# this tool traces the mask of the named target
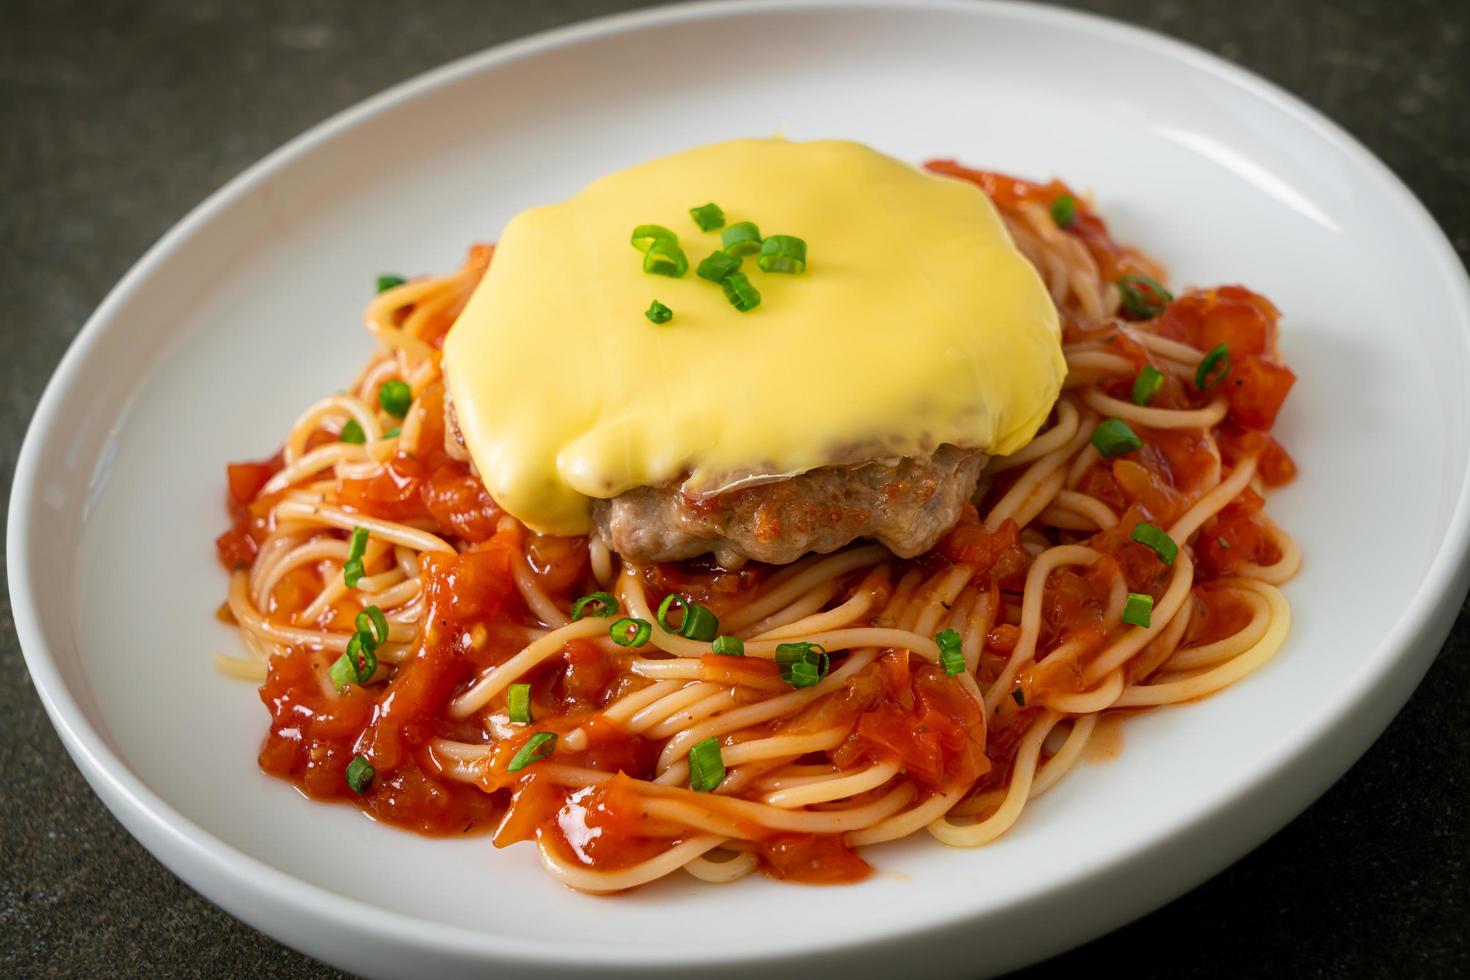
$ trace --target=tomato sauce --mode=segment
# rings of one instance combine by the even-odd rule
[[[565,860],[608,871],[624,869],[656,856],[678,840],[692,835],[686,828],[650,817],[643,809],[643,798],[627,775],[619,775],[597,786],[567,791],[553,787],[519,789],[493,842],[500,848],[524,840],[538,840],[552,847]]]
[[[216,539],[217,558],[229,572],[253,566],[260,544],[268,532],[268,516],[276,500],[261,497],[261,491],[272,476],[284,466],[283,454],[279,452],[265,460],[232,463],[227,466],[227,503],[232,526]]]
[[[358,742],[373,723],[379,700],[368,688],[350,687],[341,694],[323,689],[322,676],[326,658],[300,651],[272,660],[270,674],[260,694],[271,715],[271,728],[259,756],[259,764],[266,773],[290,780],[313,799],[350,801],[377,819],[426,834],[441,835],[468,832],[494,818],[497,802],[475,787],[441,780],[426,766],[422,756],[409,751],[382,768],[365,794],[355,794],[346,783],[346,767],[358,752]]]
[[[442,391],[436,384],[421,395],[430,403],[416,453],[399,452],[376,477],[336,481],[336,503],[351,512],[420,524],[463,548],[458,554],[422,554],[423,627],[386,682],[335,690],[326,673],[336,654],[294,648],[273,658],[259,694],[271,717],[258,764],[315,799],[350,802],[378,820],[434,836],[492,830],[496,847],[535,839],[569,862],[609,871],[634,866],[696,832],[650,815],[646,803],[663,741],[629,733],[600,714],[606,706],[652,682],[628,670],[636,651],[610,651],[604,643],[576,639],[525,675],[535,727],[496,741],[481,721],[450,718],[449,703],[487,669],[506,661],[526,645],[524,627],[537,625],[515,583],[521,555],[542,590],[565,609],[575,597],[595,591],[587,539],[537,535],[508,520],[468,466],[443,452]],[[1296,464],[1269,432],[1295,379],[1276,354],[1278,313],[1269,301],[1239,286],[1188,292],[1169,303],[1149,329],[1204,350],[1229,344],[1232,368],[1219,389],[1205,393],[1170,376],[1155,397],[1155,406],[1196,410],[1223,396],[1229,412],[1211,439],[1195,431],[1135,428],[1144,448],[1088,467],[1077,487],[1121,514],[1116,527],[1095,533],[1048,531],[1052,543],[1084,542],[1103,554],[1092,566],[1063,566],[1047,578],[1035,669],[1015,698],[989,717],[941,667],[897,649],[883,653],[839,690],[760,730],[771,736],[846,726],[849,735],[835,748],[797,760],[849,768],[880,763],[899,765],[922,796],[969,786],[974,796],[1006,787],[1024,734],[1041,713],[1025,696],[1080,690],[1087,660],[1107,645],[1106,615],[1119,574],[1132,592],[1162,597],[1173,574],[1153,550],[1131,539],[1140,522],[1167,528],[1226,470],[1251,457],[1268,487],[1292,480]],[[930,553],[896,567],[933,573],[964,564],[995,612],[981,655],[981,683],[996,678],[1021,635],[1014,621],[1032,559],[1014,520],[988,531],[980,518],[1021,476],[1019,468],[994,480],[980,510],[970,504]],[[1248,604],[1215,582],[1249,563],[1270,564],[1281,556],[1258,494],[1248,488],[1205,525],[1192,545],[1196,568],[1186,645],[1202,645],[1238,632],[1252,616]],[[820,885],[860,880],[873,870],[837,836],[782,833],[743,825],[765,874]],[[228,570],[248,569],[255,560],[279,498],[262,492],[285,462],[280,455],[230,465],[226,473],[231,526],[216,542],[219,560]],[[697,560],[649,566],[642,571],[651,602],[676,592],[725,618],[777,570],[754,561],[735,571]],[[531,766],[512,774],[509,762],[536,731],[565,736],[575,729],[586,744],[574,752],[560,744],[556,762],[607,774],[597,785],[569,789]],[[707,655],[699,660],[700,679],[733,686],[750,699],[791,690],[769,659]],[[1070,190],[1060,182],[1038,184],[940,161],[929,168],[980,184],[1004,211],[1032,200],[1048,206]],[[1080,198],[1070,232],[1079,236],[1110,276],[1145,269]],[[325,584],[313,566],[282,575],[268,598],[266,613],[284,621],[309,606]],[[1156,361],[1133,327],[1120,324],[1090,335],[1140,368]],[[449,778],[450,761],[431,747],[438,737],[487,748],[467,780]],[[360,755],[371,763],[375,778],[360,795],[347,785],[347,765]],[[319,626],[348,629],[352,611],[328,609]],[[741,819],[718,795],[704,804],[726,819]],[[851,575],[835,602],[861,587]],[[1128,387],[1120,382],[1109,393],[1127,400]],[[425,339],[442,344],[437,327]]]

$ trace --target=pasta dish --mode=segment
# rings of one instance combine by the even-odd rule
[[[1249,676],[1280,649],[1291,619],[1281,588],[1301,564],[1297,544],[1265,514],[1265,494],[1294,478],[1295,464],[1270,432],[1295,378],[1278,354],[1278,310],[1264,297],[1236,284],[1171,292],[1161,264],[1113,238],[1091,200],[1058,181],[1039,183],[936,160],[918,169],[853,143],[746,140],[699,148],[606,176],[564,203],[527,210],[447,276],[382,276],[364,317],[377,349],[346,390],[306,407],[271,458],[228,465],[231,526],[216,543],[231,584],[219,616],[239,627],[244,655],[215,655],[222,670],[257,683],[270,720],[258,764],[314,799],[350,802],[380,821],[434,836],[486,831],[497,848],[531,841],[549,872],[574,889],[615,893],[678,872],[721,883],[755,872],[807,883],[855,882],[871,872],[872,845],[925,832],[947,845],[973,847],[998,839],[1128,713],[1205,698]]]

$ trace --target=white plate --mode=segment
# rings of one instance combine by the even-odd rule
[[[176,227],[130,272],[88,323],[47,389],[21,453],[10,515],[8,565],[17,628],[48,713],[86,777],[127,828],[182,878],[231,912],[301,950],[366,975],[454,976],[537,968],[546,976],[596,969],[646,976],[696,964],[703,975],[803,975],[815,963],[865,976],[997,971],[1062,950],[1168,900],[1234,860],[1302,809],[1348,767],[1399,708],[1440,646],[1465,589],[1470,391],[1470,304],[1464,272],[1427,214],[1383,166],[1332,124],[1257,78],[1183,45],[1106,21],[1037,7],[812,2],[785,8],[736,4],[666,9],[581,25],[478,55],[399,87],[313,130],[235,180]],[[252,687],[216,674],[209,655],[238,643],[211,615],[227,587],[210,541],[224,527],[223,462],[271,452],[303,405],[348,381],[371,345],[357,322],[375,272],[447,270],[521,207],[563,197],[599,173],[707,140],[774,133],[856,138],[908,159],[945,156],[1094,189],[1116,232],[1165,258],[1179,283],[1242,281],[1266,293],[1286,312],[1284,349],[1301,377],[1279,429],[1303,473],[1271,506],[1306,549],[1306,570],[1287,588],[1297,619],[1286,649],[1256,676],[1205,702],[1129,721],[1121,759],[1084,768],[1035,805],[1005,839],[980,851],[951,851],[924,837],[869,851],[881,873],[861,886],[815,890],[756,878],[717,888],[680,877],[613,900],[573,894],[540,872],[529,846],[497,852],[485,840],[431,841],[377,826],[347,808],[310,804],[254,766],[267,717]]]

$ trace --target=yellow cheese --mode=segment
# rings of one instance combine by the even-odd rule
[[[943,442],[1005,455],[1025,445],[1047,417],[1066,374],[1055,311],[1035,270],[1019,255],[986,195],[969,183],[930,174],[854,142],[731,141],[681,152],[602,177],[564,203],[528,209],[507,224],[483,281],[447,338],[443,355],[449,390],[467,446],[490,493],[510,513],[543,533],[576,534],[589,531],[590,498],[609,498],[631,488],[681,481],[690,493],[711,492],[764,476],[792,475],[825,465],[929,453]],[[721,245],[719,231],[701,232],[688,211],[711,201],[725,210],[727,222],[754,221],[763,235],[794,234],[808,243],[808,268],[799,276],[762,272],[750,255],[741,269],[761,294],[760,306],[743,314],[728,303],[720,286],[695,275],[696,264]],[[682,279],[645,274],[629,234],[649,222],[676,232],[691,266]],[[654,298],[673,309],[672,321],[657,326],[643,316]]]

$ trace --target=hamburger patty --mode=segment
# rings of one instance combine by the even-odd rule
[[[961,507],[973,495],[986,455],[945,445],[929,457],[900,459],[896,464],[875,461],[851,467],[824,467],[786,479],[734,490],[701,499],[688,497],[676,487],[639,487],[607,500],[593,500],[593,533],[612,550],[634,561],[668,561],[689,558],[710,552],[726,566],[748,559],[778,564],[791,562],[810,552],[830,552],[858,538],[873,538],[901,557],[911,557],[927,550],[957,521]]]
[[[874,539],[903,558],[926,552],[958,519],[961,507],[974,494],[986,454],[945,444],[930,456],[820,468],[795,476],[703,497],[688,496],[675,485],[635,488],[611,498],[592,500],[593,535],[619,555],[636,562],[674,561],[711,553],[725,566],[738,565],[746,559],[778,564],[790,563],[810,552],[829,553],[858,538]],[[446,439],[451,456],[468,457],[451,405],[446,397]]]

